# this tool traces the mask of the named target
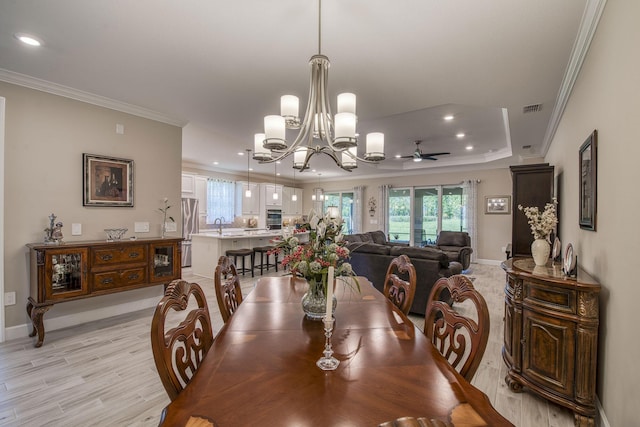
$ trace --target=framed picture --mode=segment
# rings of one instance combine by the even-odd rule
[[[131,160],[95,155],[83,153],[83,206],[122,207],[133,207],[133,170],[134,162]]]
[[[597,199],[597,132],[595,129],[593,132],[580,147],[579,154],[579,171],[580,175],[579,188],[579,222],[580,228],[595,231],[596,227]]]
[[[511,214],[511,196],[485,196],[485,214]]]

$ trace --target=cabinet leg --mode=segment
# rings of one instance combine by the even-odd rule
[[[515,380],[508,374],[505,377],[505,381],[509,388],[512,392],[522,392],[523,387],[521,383]]]
[[[35,305],[33,300],[29,298],[26,309],[29,316],[32,322],[33,329],[29,336],[34,337],[37,333],[38,337],[35,347],[37,348],[42,346],[44,339],[45,333],[43,319],[44,315],[53,305],[40,305],[42,306]]]
[[[589,417],[575,413],[574,414],[575,419],[573,424],[577,427],[595,427],[595,418]]]

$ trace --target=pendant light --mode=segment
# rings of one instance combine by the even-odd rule
[[[274,163],[274,184],[273,201],[278,200],[279,197],[277,191],[277,163]]]
[[[293,173],[293,189],[291,197],[291,201],[295,202],[297,201],[296,186],[296,179],[295,172],[295,168],[294,166]]]
[[[250,170],[249,165],[249,161],[251,149],[246,149],[247,153],[247,188],[245,192],[245,197],[250,199],[252,195],[250,187],[250,179],[249,172]]]

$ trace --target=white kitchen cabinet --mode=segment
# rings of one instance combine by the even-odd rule
[[[205,176],[195,176],[195,195],[198,200],[198,213],[199,217],[206,217],[208,205],[207,204],[207,184],[208,178]]]
[[[303,200],[303,190],[299,188],[287,187],[283,187],[282,194],[282,211],[283,215],[301,215]],[[293,202],[292,197],[294,194],[297,196],[297,200]]]
[[[240,210],[243,215],[259,215],[260,211],[260,200],[261,194],[259,184],[255,183],[239,182],[237,188],[239,193],[237,199],[240,205]],[[251,197],[249,198],[245,197],[245,193],[247,189],[251,189]]]
[[[195,193],[195,175],[191,174],[183,173],[181,183],[181,190],[183,197],[194,197]]]
[[[264,183],[261,184],[262,188],[262,192],[261,196],[264,197],[265,205],[267,207],[282,207],[283,191],[283,186],[275,184]],[[278,195],[277,199],[272,198],[274,193]]]

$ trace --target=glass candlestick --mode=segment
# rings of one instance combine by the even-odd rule
[[[333,317],[329,318],[325,316],[323,321],[324,325],[325,339],[325,347],[323,352],[323,356],[315,364],[321,369],[326,371],[331,370],[335,370],[338,366],[340,362],[336,358],[332,356],[333,352],[331,343],[331,339],[334,323],[335,321]]]

